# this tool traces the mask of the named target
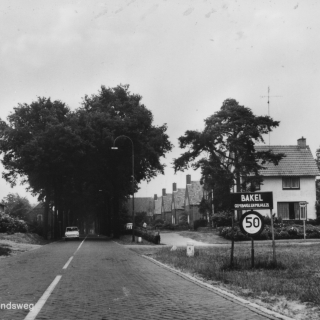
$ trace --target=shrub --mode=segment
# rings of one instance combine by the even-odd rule
[[[275,224],[274,231],[274,235],[275,239],[303,239],[304,237],[303,233],[304,233],[302,224],[301,226],[297,223],[291,223],[287,225],[281,223]],[[318,226],[308,224],[306,227],[306,238],[312,239],[313,238],[320,238],[320,227]],[[266,225],[264,230],[260,235],[255,237],[256,240],[265,240],[272,239],[271,227],[268,225]],[[219,235],[225,238],[230,239],[232,235],[231,231],[231,227],[219,227]],[[248,240],[249,238],[244,235],[241,235],[238,226],[234,226],[234,237],[235,241]]]
[[[4,232],[14,234],[12,233],[19,232],[24,233],[28,231],[28,227],[25,221],[12,217],[9,215],[4,213],[0,213],[0,232]]]
[[[245,235],[241,232],[239,227],[235,226],[233,232],[232,231],[232,227],[227,227],[220,229],[220,235],[226,238],[227,239],[232,239],[232,234],[235,241],[250,240],[250,238],[249,237]]]
[[[282,218],[276,218],[278,217],[274,218],[273,217],[274,226],[282,225],[283,223]],[[271,224],[271,220],[269,216],[265,216],[263,217],[264,219],[264,224],[270,226]]]
[[[200,227],[206,227],[208,223],[208,221],[206,220],[195,220],[194,223],[194,230],[196,230]]]
[[[232,226],[232,213],[228,211],[222,211],[213,215],[212,220],[213,224],[215,227],[228,226]]]
[[[175,230],[175,226],[171,223],[166,222],[162,227],[162,229],[173,230]]]
[[[272,238],[272,236],[269,237],[269,230],[265,230],[267,229],[263,230],[261,234],[257,237],[257,239],[262,240],[268,240]]]
[[[315,225],[320,225],[320,217],[316,218],[318,219],[312,219],[308,220],[308,224]]]
[[[160,244],[160,235],[158,232],[154,231],[152,231],[144,229],[137,227],[134,231],[135,236],[141,237],[146,240],[148,241],[156,244]]]
[[[164,225],[164,220],[162,219],[158,219],[153,222],[153,227],[157,229],[162,229]]]
[[[189,230],[190,228],[190,226],[188,222],[183,222],[179,223],[179,224],[175,226],[175,230]]]

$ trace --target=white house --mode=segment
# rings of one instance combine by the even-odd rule
[[[306,144],[306,139],[302,137],[298,141],[298,145],[284,146],[255,146],[256,151],[266,151],[271,149],[275,153],[283,153],[287,156],[281,160],[277,166],[270,163],[265,165],[266,169],[260,172],[263,176],[263,182],[260,186],[260,191],[273,191],[273,213],[285,220],[300,220],[300,209],[299,202],[307,202],[307,219],[316,219],[316,211],[315,207],[316,199],[316,186],[315,182],[316,176],[320,176],[319,170],[309,148]],[[264,215],[269,214],[269,210],[264,210],[259,212]]]

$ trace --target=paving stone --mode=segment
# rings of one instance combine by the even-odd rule
[[[19,257],[11,258],[0,261],[0,289],[1,301],[10,301],[20,303],[35,303],[59,273],[63,276],[39,314],[36,319],[65,320],[91,320],[162,319],[186,320],[191,319],[247,320],[251,319],[258,320],[274,319],[273,317],[256,312],[239,303],[231,301],[168,270],[111,241],[85,241],[80,249],[76,254],[66,270],[61,270],[79,244],[70,242],[66,243],[59,242],[25,254]],[[0,320],[23,319],[26,315],[27,311],[0,310]]]

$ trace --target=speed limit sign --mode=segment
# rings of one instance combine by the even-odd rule
[[[263,231],[264,227],[264,221],[263,216],[259,213],[255,211],[249,211],[242,215],[240,221],[240,228],[242,232],[242,233],[246,234],[250,236],[254,236],[258,235]]]

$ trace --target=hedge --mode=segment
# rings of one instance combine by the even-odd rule
[[[154,231],[145,229],[143,228],[138,227],[134,229],[134,232],[135,236],[141,237],[146,240],[153,243],[158,244],[160,244],[160,240],[161,240],[159,232]]]
[[[304,239],[303,229],[303,225],[293,224],[292,225],[278,224],[276,223],[274,227],[275,233],[275,239]],[[320,227],[308,224],[306,226],[306,238],[311,239],[320,238]],[[254,237],[254,239],[259,240],[271,240],[272,238],[271,227],[268,225],[266,225],[262,233],[258,236]],[[234,226],[234,240],[237,241],[250,240],[251,238],[243,234],[238,226]],[[232,227],[219,227],[219,235],[227,239],[232,239]]]

